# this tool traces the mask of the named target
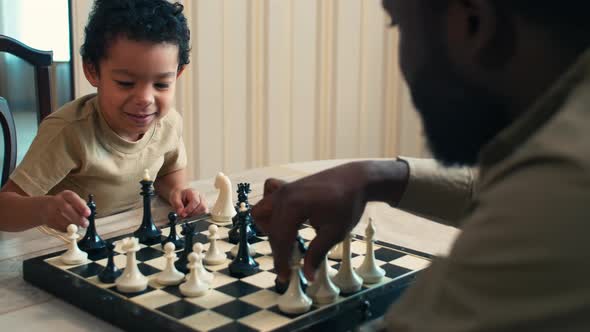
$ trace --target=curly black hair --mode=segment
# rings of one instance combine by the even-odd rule
[[[184,8],[181,3],[171,3],[166,0],[95,0],[93,8],[89,16],[88,23],[85,28],[85,39],[80,51],[83,61],[91,64],[98,68],[100,60],[104,58],[111,42],[121,36],[138,41],[148,41],[156,43],[169,43],[179,46],[179,69],[189,63],[190,42],[190,33],[185,16],[182,12]]]

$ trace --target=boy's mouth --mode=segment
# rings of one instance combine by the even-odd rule
[[[148,123],[155,117],[157,113],[145,114],[141,114],[125,113],[131,120],[139,124],[144,124]]]

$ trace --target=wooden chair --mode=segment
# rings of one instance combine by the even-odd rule
[[[0,35],[0,52],[8,53],[24,60],[33,66],[35,71],[35,87],[37,98],[38,109],[37,116],[38,123],[40,123],[45,117],[51,113],[52,104],[51,95],[51,79],[50,75],[53,53],[52,51],[42,51],[34,49],[10,37],[4,35]]]
[[[7,53],[23,60],[33,66],[34,70],[34,86],[36,94],[37,106],[36,114],[38,124],[51,113],[52,108],[51,91],[51,78],[50,73],[52,62],[53,52],[36,50],[8,36],[0,35],[0,53]],[[3,186],[7,181],[9,176],[16,166],[17,156],[16,128],[13,116],[9,109],[7,99],[0,97],[0,123],[3,131],[5,152],[3,160],[1,181],[0,185]]]
[[[0,97],[0,126],[2,130],[4,142],[4,156],[3,160],[1,181],[0,185],[3,186],[7,181],[9,176],[15,168],[17,156],[16,151],[16,130],[13,117],[4,98]]]

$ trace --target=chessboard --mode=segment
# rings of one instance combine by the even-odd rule
[[[259,264],[260,272],[241,279],[232,277],[228,271],[229,257],[225,264],[205,267],[215,275],[211,288],[205,296],[193,298],[184,297],[177,286],[164,286],[157,283],[153,276],[164,269],[166,262],[161,244],[143,245],[136,254],[139,270],[150,279],[147,289],[137,293],[121,293],[114,284],[103,284],[97,276],[107,264],[107,253],[103,252],[89,255],[88,261],[79,265],[64,265],[59,258],[63,251],[27,260],[23,262],[23,274],[26,281],[112,324],[127,330],[164,331],[289,331],[316,330],[345,331],[383,314],[391,303],[411,284],[422,269],[429,265],[431,256],[427,254],[380,241],[375,241],[374,252],[377,264],[386,271],[384,279],[376,285],[364,285],[358,293],[339,296],[335,302],[325,305],[313,305],[310,311],[299,315],[282,314],[277,305],[278,294],[275,290],[275,272],[270,244],[265,237],[255,237],[251,242],[256,251],[254,258]],[[188,221],[196,227],[193,241],[208,245],[208,229],[212,221],[208,215]],[[360,267],[366,247],[362,236],[354,235],[351,243],[352,267]],[[134,235],[127,234],[107,240],[115,245],[114,254],[115,265],[120,268],[125,267],[125,255],[117,245],[122,239]],[[218,228],[220,239],[216,245],[228,254],[233,245],[227,241],[230,225]],[[303,225],[299,233],[307,244],[316,236],[313,228]],[[170,233],[170,228],[162,227],[162,240]],[[340,262],[329,259],[329,264],[338,270]],[[180,225],[176,225],[178,235],[181,231]]]

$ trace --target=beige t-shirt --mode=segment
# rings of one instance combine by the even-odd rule
[[[140,206],[141,201],[139,181],[143,179],[144,169],[148,169],[152,179],[185,168],[187,163],[186,153],[182,138],[182,119],[176,111],[172,110],[155,124],[140,140],[133,142],[125,140],[112,131],[100,113],[96,95],[88,95],[71,102],[49,116],[41,123],[38,133],[23,160],[11,175],[10,179],[31,196],[52,195],[67,189],[75,192],[85,200],[89,194],[94,194],[98,216],[105,216]]]

